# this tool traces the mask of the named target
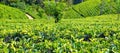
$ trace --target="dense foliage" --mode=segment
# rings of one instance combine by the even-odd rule
[[[61,4],[67,3],[68,4],[69,4],[69,0],[68,1],[66,0],[0,0],[0,3],[13,7],[17,8],[24,12],[28,14],[34,18],[36,19],[37,18],[47,18],[47,16],[51,16],[55,16],[55,12],[58,12],[59,12],[58,9],[59,8],[61,10],[61,7],[63,8],[62,6],[63,6],[65,5],[60,6],[62,5]],[[47,8],[51,7],[50,8],[50,9]],[[60,10],[60,13],[62,12]],[[56,7],[57,4],[57,9]],[[58,15],[57,17],[59,17]],[[72,3],[72,0],[71,1]],[[55,11],[54,12],[54,10],[55,10]],[[48,14],[48,12],[49,12],[49,13]],[[51,13],[50,14],[50,12],[51,12]],[[46,14],[47,14],[47,15],[46,16]],[[51,15],[51,14],[52,14],[53,15]],[[58,13],[58,14],[59,14],[59,13]]]
[[[37,18],[49,18],[49,15],[51,17],[52,15],[55,19],[59,19],[57,20],[62,19],[60,18],[64,15],[62,15],[65,10],[63,9],[69,8],[67,7],[73,5],[71,4],[76,4],[84,1],[82,0],[0,0],[0,3],[13,7],[17,8],[24,12],[28,14],[34,18],[36,19]],[[85,1],[87,0],[83,0]],[[57,17],[56,15],[57,13]]]
[[[70,53],[76,52],[74,53],[101,53],[99,52],[105,53],[116,52],[120,52],[120,40],[119,42],[120,36],[119,37],[120,33],[119,26],[120,28],[120,22],[118,21],[116,21],[116,15],[105,15],[103,16],[98,16],[93,19],[90,17],[82,19],[78,19],[74,20],[70,19],[62,19],[61,22],[60,22],[56,24],[51,20],[52,21],[42,20],[0,20],[0,47],[1,53],[7,53],[11,52],[16,53],[16,52],[21,53],[23,52],[28,53],[47,53],[45,52],[51,53],[55,52],[56,53],[64,53],[62,52]],[[85,22],[86,21],[88,22]]]

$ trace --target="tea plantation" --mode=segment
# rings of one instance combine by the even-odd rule
[[[118,0],[0,0],[0,53],[120,53],[120,1]]]
[[[25,19],[25,20],[17,19],[13,20],[15,19],[10,20],[8,19],[2,20],[1,18],[0,27],[0,53],[109,53],[113,52],[118,53],[120,52],[120,32],[120,23],[118,17],[117,19],[117,15],[105,15],[101,16],[97,16],[84,18],[78,19],[62,19],[61,22],[55,24],[53,20],[39,19],[41,20],[29,20]]]

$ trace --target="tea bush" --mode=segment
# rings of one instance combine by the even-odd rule
[[[57,23],[54,23],[53,20],[49,21],[43,19],[39,20],[38,19],[36,20],[8,20],[10,19],[2,20],[1,18],[0,27],[0,52],[3,53],[10,53],[8,52],[16,53],[16,52],[20,53],[24,52],[22,53],[64,53],[62,52],[69,53],[101,53],[106,53],[114,52],[119,53],[120,47],[120,40],[119,42],[120,36],[120,29],[119,31],[120,24],[119,20],[117,21],[116,19],[117,15],[104,15],[102,16],[97,16],[92,19],[91,17],[79,19],[62,19],[61,22]],[[101,36],[105,36],[106,37],[101,37]],[[107,17],[110,16],[112,17]]]

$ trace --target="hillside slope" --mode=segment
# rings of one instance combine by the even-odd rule
[[[7,6],[0,4],[0,20],[1,18],[4,19],[27,19],[26,15],[24,14],[26,13],[24,13],[18,9]]]
[[[113,1],[115,2],[113,2],[109,0],[102,1],[100,0],[89,0],[87,1],[86,1],[82,3],[72,6],[74,7],[69,8],[69,10],[65,12],[64,13],[64,18],[78,18],[83,17],[96,16],[107,14],[116,14],[117,12],[118,7],[117,6],[117,2]],[[76,13],[76,11],[77,11],[77,12]],[[101,12],[100,13],[100,11],[101,11]]]

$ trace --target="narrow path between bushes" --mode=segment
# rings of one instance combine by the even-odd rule
[[[30,19],[32,19],[34,18],[30,15],[26,13],[25,15]]]

